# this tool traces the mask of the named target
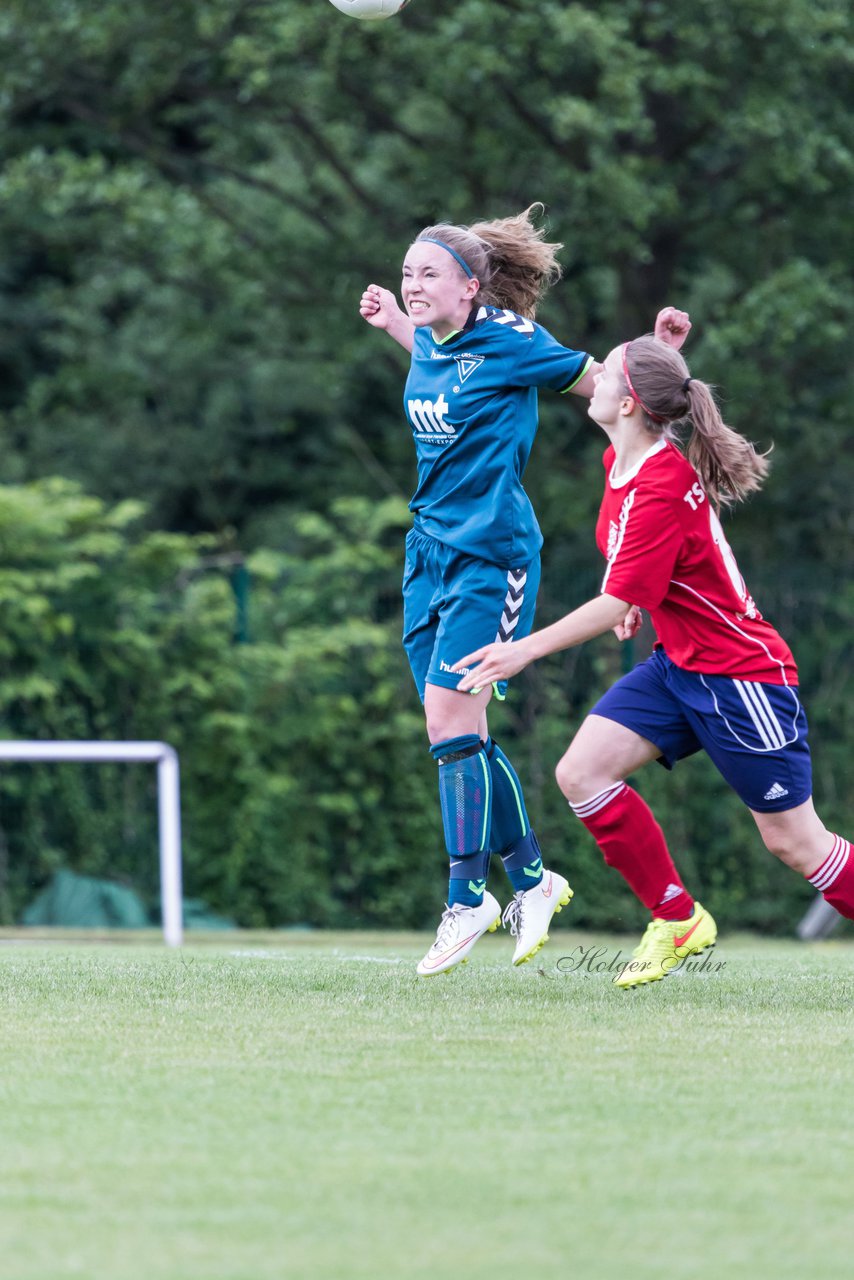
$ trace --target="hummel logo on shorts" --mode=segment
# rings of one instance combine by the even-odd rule
[[[790,793],[783,786],[775,781],[764,796],[764,799],[771,801],[785,797]]]

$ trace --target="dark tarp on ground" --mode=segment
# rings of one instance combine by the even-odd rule
[[[24,911],[21,920],[24,925],[36,925],[87,928],[93,927],[112,928],[150,928],[151,923],[147,910],[138,895],[131,889],[106,880],[76,874],[66,870],[60,870]]]
[[[139,929],[156,927],[159,922],[159,908],[150,914],[141,899],[133,889],[103,879],[79,875],[67,870],[60,870],[24,911],[21,918],[22,925],[76,928],[118,928]],[[213,912],[202,900],[184,898],[183,903],[184,929],[193,930],[236,929],[235,922]]]

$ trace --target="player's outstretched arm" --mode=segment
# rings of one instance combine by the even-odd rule
[[[576,382],[570,390],[570,394],[579,396],[587,399],[591,399],[595,388],[595,376],[603,370],[603,366],[600,362],[593,361],[589,366],[580,380]]]
[[[371,283],[366,288],[360,300],[360,314],[372,326],[385,331],[410,353],[413,347],[415,326],[406,314],[401,310],[393,293],[388,290]]]
[[[492,643],[465,656],[452,666],[455,672],[466,672],[456,688],[463,692],[469,692],[512,677],[531,663],[551,653],[575,646],[618,627],[632,626],[631,619],[634,607],[608,594],[604,594],[589,601],[554,624],[517,641],[509,643]]]
[[[690,319],[687,313],[671,306],[661,309],[656,318],[654,332],[656,338],[678,350],[682,347],[692,327]],[[587,399],[592,397],[595,386],[595,375],[601,371],[603,366],[595,360],[586,371],[584,375],[571,389],[571,393]]]

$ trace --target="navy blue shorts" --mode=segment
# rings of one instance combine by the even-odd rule
[[[795,687],[736,680],[730,677],[689,672],[676,667],[661,649],[656,649],[650,657],[621,679],[591,708],[591,713],[618,722],[656,745],[662,751],[661,763],[671,769],[676,761],[704,749],[724,778],[750,809],[759,813],[789,810],[807,801],[812,793],[811,759],[807,739],[807,721]]]
[[[404,618],[403,643],[422,702],[427,683],[455,689],[464,672],[452,673],[451,667],[467,654],[498,639],[518,639],[528,634],[532,628],[540,574],[540,556],[527,565],[512,570],[464,554],[414,529],[407,535],[403,586]],[[494,686],[496,695],[503,698],[507,681]]]

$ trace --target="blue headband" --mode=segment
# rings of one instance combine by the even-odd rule
[[[435,244],[447,251],[459,264],[469,279],[475,278],[475,274],[462,256],[449,245],[441,240],[428,237],[419,237],[417,242]]]

